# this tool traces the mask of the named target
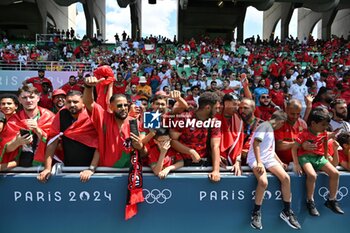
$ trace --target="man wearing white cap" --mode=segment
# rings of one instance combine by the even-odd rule
[[[139,85],[136,86],[138,87],[136,87],[138,95],[142,97],[140,98],[145,98],[149,99],[152,95],[152,90],[150,86],[148,84],[147,86],[147,81],[145,77],[143,76],[141,76],[139,80]]]

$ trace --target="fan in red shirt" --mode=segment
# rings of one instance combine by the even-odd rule
[[[24,84],[31,84],[41,93],[43,92],[42,85],[42,83],[46,82],[49,83],[49,87],[52,91],[53,90],[53,86],[51,82],[48,78],[45,78],[45,71],[43,69],[39,69],[38,72],[38,77],[33,77],[28,79],[24,81]]]
[[[67,93],[72,90],[80,91],[81,93],[81,88],[77,83],[76,77],[73,75],[72,75],[69,77],[69,81],[60,88],[61,89],[65,91]]]
[[[199,107],[195,112],[183,113],[181,118],[179,118],[172,121],[177,124],[175,128],[171,128],[170,135],[172,139],[171,144],[174,149],[180,153],[186,162],[184,164],[199,165],[212,165],[213,170],[209,175],[210,180],[217,182],[220,180],[220,174],[219,170],[220,164],[220,140],[221,134],[220,130],[221,122],[212,117],[217,113],[220,105],[220,98],[216,93],[210,92],[204,92],[199,99]],[[211,150],[211,154],[208,155],[207,141],[210,140]],[[210,122],[210,130],[204,126],[204,122]],[[189,125],[185,125],[189,122],[194,122],[196,126]],[[200,128],[199,125],[202,125]]]
[[[293,161],[291,150],[295,139],[298,138],[300,133],[307,129],[307,125],[305,121],[299,117],[302,109],[300,101],[293,99],[288,102],[286,109],[287,116],[287,120],[281,128],[275,131],[276,149],[276,153],[283,163],[288,164]]]
[[[270,90],[270,94],[272,102],[276,105],[278,106],[283,110],[285,107],[285,95],[283,90],[281,89],[280,88],[280,82],[276,80],[273,84],[273,88]]]
[[[257,106],[254,113],[255,116],[265,121],[271,120],[270,119],[272,115],[276,110],[272,105],[271,102],[271,97],[267,94],[261,94],[259,98],[260,106]]]

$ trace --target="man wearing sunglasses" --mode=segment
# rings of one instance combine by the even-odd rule
[[[133,148],[143,152],[144,147],[141,141],[145,134],[141,130],[141,125],[138,121],[138,130],[141,134],[139,136],[130,132],[130,125],[129,120],[131,119],[128,115],[129,107],[127,99],[123,94],[116,94],[111,97],[109,106],[110,112],[106,111],[98,104],[93,99],[93,87],[97,85],[100,82],[104,80],[104,78],[98,80],[97,78],[92,76],[87,78],[85,82],[85,88],[83,97],[83,101],[91,117],[91,119],[98,133],[100,156],[100,166],[123,168],[130,167],[130,155]]]

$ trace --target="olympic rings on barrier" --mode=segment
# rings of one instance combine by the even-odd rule
[[[342,199],[348,195],[348,188],[344,186],[340,187],[337,191],[336,199],[337,201],[341,201]],[[327,200],[329,195],[329,191],[328,188],[324,187],[320,187],[322,188],[319,188],[318,194],[325,200]]]
[[[145,200],[148,204],[152,204],[156,202],[159,204],[164,204],[167,200],[171,198],[172,194],[172,192],[168,189],[164,189],[161,191],[158,189],[153,189],[150,191],[147,189],[143,189],[144,198]]]

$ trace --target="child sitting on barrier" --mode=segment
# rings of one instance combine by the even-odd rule
[[[338,151],[339,157],[339,162],[342,167],[347,170],[350,171],[350,133],[348,132],[342,132],[344,133],[340,133],[337,137],[337,140],[342,149]]]
[[[338,214],[344,214],[343,210],[339,206],[336,197],[339,181],[339,171],[327,160],[328,154],[328,140],[334,136],[336,132],[328,133],[326,130],[331,119],[327,109],[315,108],[309,117],[309,128],[304,130],[299,136],[292,148],[292,153],[295,172],[300,175],[304,172],[306,176],[307,206],[310,216],[319,216],[320,214],[317,209],[314,200],[314,192],[317,175],[316,171],[319,170],[324,171],[329,177],[329,195],[328,199],[325,203],[325,206]],[[305,142],[315,144],[315,149],[311,150],[307,150],[302,147]]]
[[[152,142],[148,151],[148,164],[152,169],[155,175],[162,179],[166,177],[170,171],[175,170],[181,167],[183,167],[184,163],[182,157],[179,153],[172,149],[170,149],[170,140],[169,133],[168,129],[162,128],[156,130],[156,134],[153,140],[154,142],[153,144]]]
[[[284,165],[275,152],[275,145],[274,130],[279,129],[284,124],[287,119],[287,115],[282,111],[277,111],[272,114],[270,122],[269,120],[259,125],[256,129],[250,143],[251,146],[248,152],[247,159],[248,165],[252,168],[253,172],[256,177],[258,182],[255,193],[255,204],[251,219],[251,226],[256,229],[262,229],[261,216],[261,207],[264,196],[264,193],[268,185],[266,169],[267,169],[279,179],[281,183],[281,188],[284,206],[284,208],[280,214],[281,219],[285,221],[288,225],[294,229],[302,229],[291,208],[291,202],[290,179],[289,175],[284,169]]]

